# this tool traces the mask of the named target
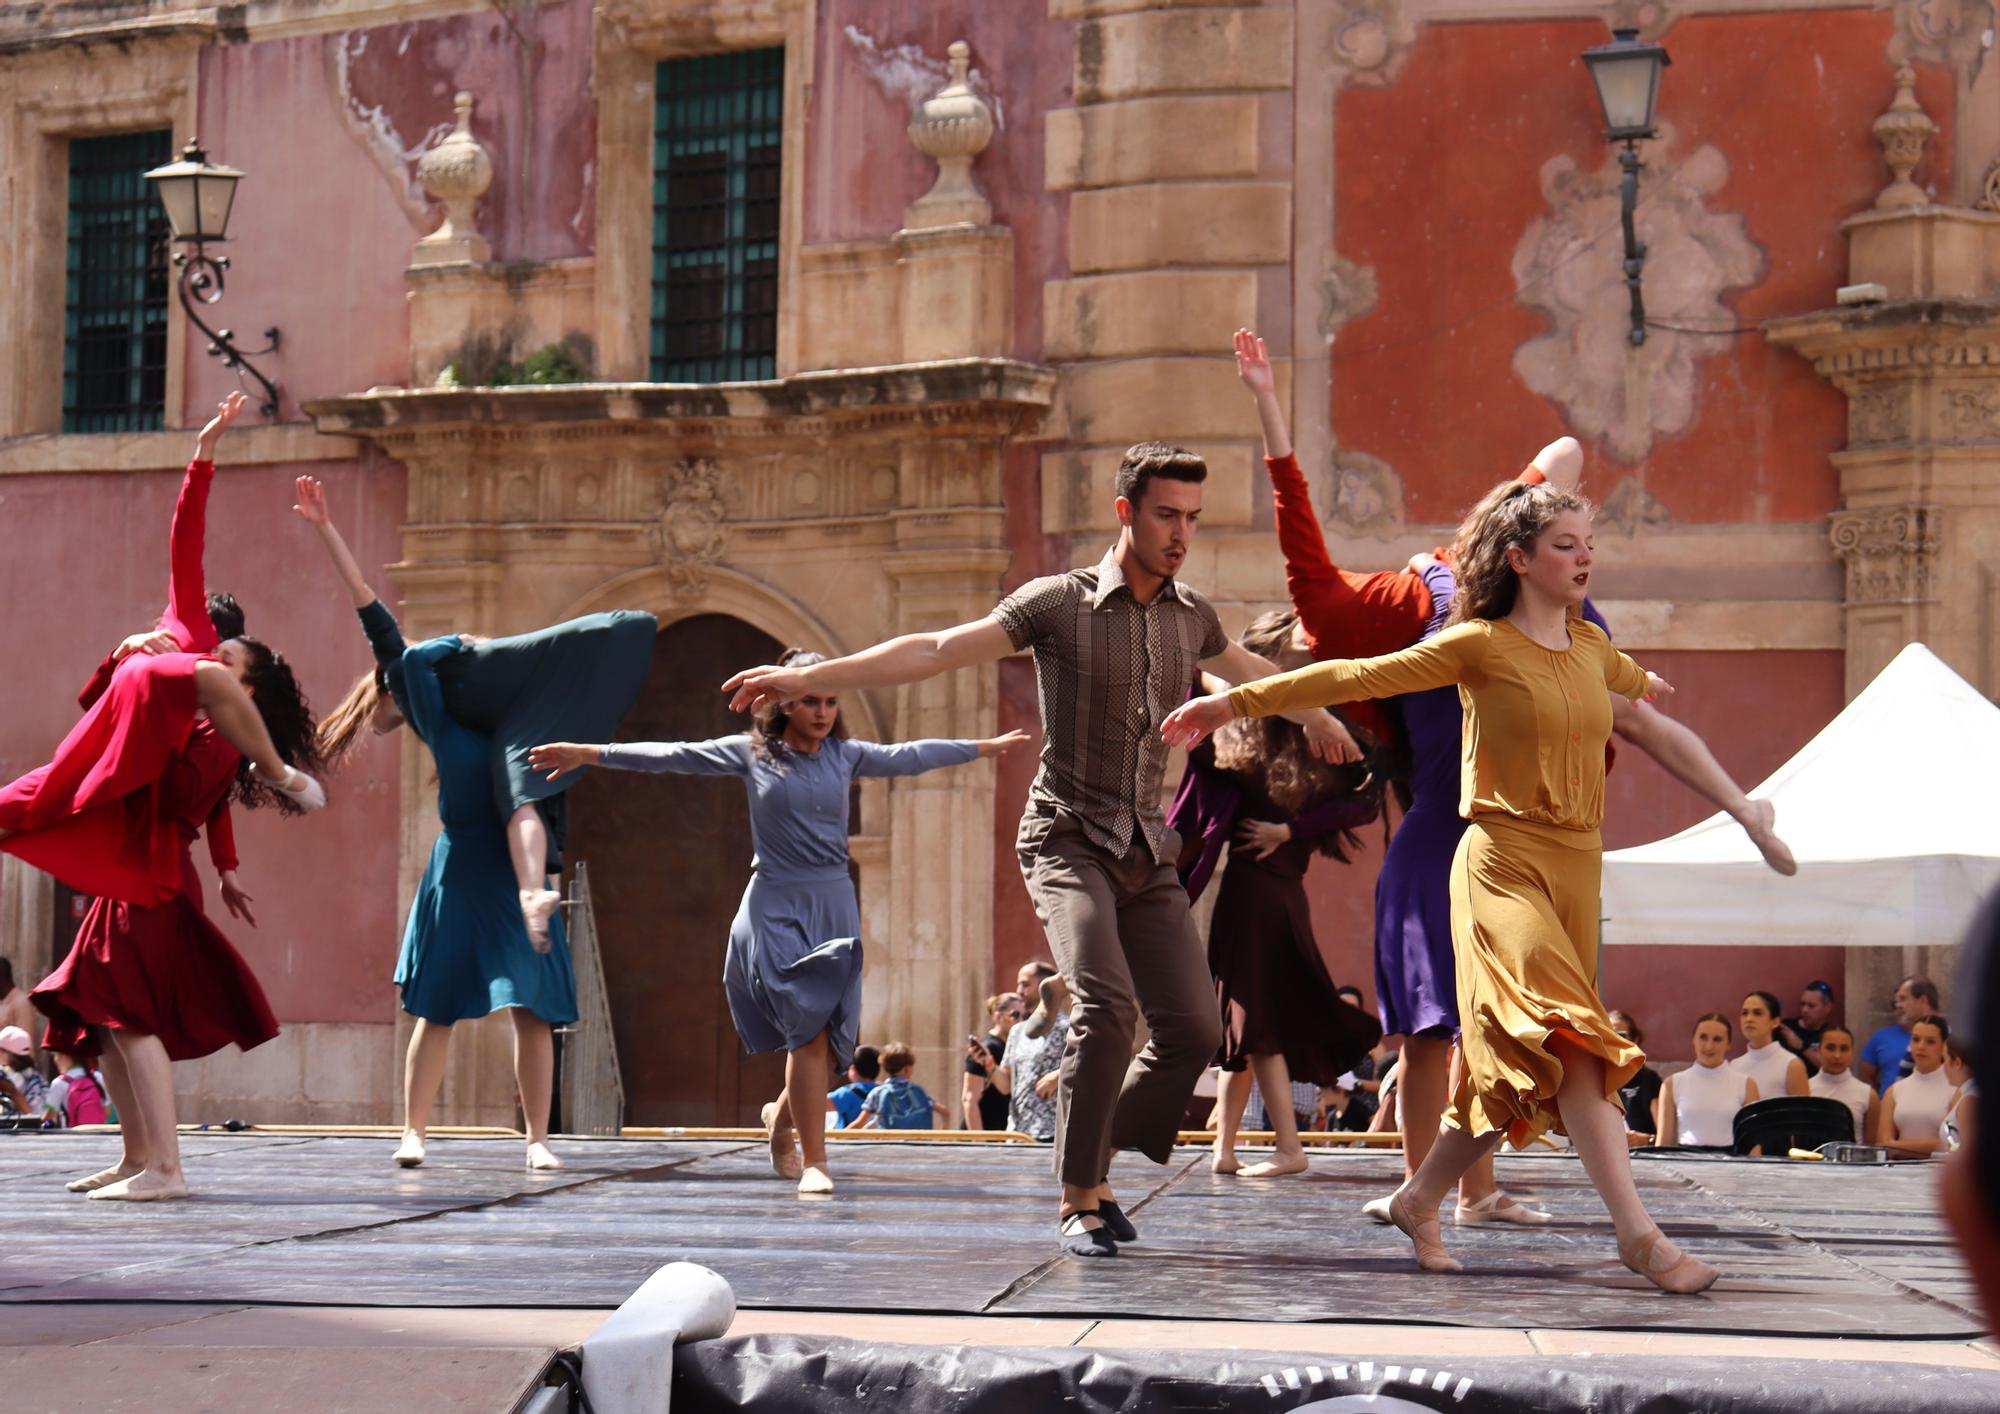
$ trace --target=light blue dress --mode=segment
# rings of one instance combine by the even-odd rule
[[[436,765],[441,829],[413,901],[395,973],[405,1011],[431,1022],[446,1025],[519,1005],[553,1026],[577,1020],[574,973],[559,910],[550,922],[551,951],[537,954],[529,940],[519,903],[517,884],[493,790],[490,737],[459,724],[445,709],[436,664],[460,650],[460,640],[453,635],[409,647],[400,657],[409,725],[430,748]]]
[[[753,753],[749,737],[741,735],[694,743],[629,743],[604,746],[601,767],[683,775],[733,775],[748,787],[754,852],[752,876],[732,923],[725,958],[725,991],[732,1019],[749,1053],[795,1050],[827,1030],[838,1069],[851,1063],[858,1031],[863,962],[857,897],[848,871],[849,793],[856,776],[910,776],[976,759],[976,741],[924,740],[894,745],[830,738],[812,755],[785,750],[774,758]]]

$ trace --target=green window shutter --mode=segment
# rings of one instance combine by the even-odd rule
[[[164,130],[71,140],[69,184],[62,429],[67,432],[156,430],[164,425],[167,338],[168,228],[165,213],[142,173],[172,160],[170,132]]]

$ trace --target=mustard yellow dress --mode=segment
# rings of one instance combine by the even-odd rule
[[[1606,741],[1613,723],[1607,690],[1636,701],[1646,691],[1646,673],[1588,620],[1570,618],[1568,649],[1547,649],[1505,619],[1464,622],[1402,652],[1365,660],[1331,660],[1237,688],[1229,696],[1238,715],[1262,715],[1458,685],[1464,713],[1460,813],[1471,822],[1453,861],[1450,891],[1455,964],[1466,1070],[1445,1121],[1476,1136],[1501,1129],[1518,1148],[1560,1122],[1555,1099],[1563,1071],[1549,1044],[1557,1034],[1604,1059],[1607,1101],[1644,1065],[1644,1052],[1615,1033],[1596,987]]]

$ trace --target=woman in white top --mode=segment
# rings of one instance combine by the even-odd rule
[[[1740,1018],[1747,1051],[1730,1062],[1731,1066],[1756,1083],[1760,1095],[1766,1097],[1785,1095],[1802,1096],[1808,1094],[1808,1081],[1804,1063],[1775,1040],[1775,1033],[1780,1021],[1781,1003],[1773,993],[1757,991],[1747,995],[1741,1005]]]
[[[1945,1019],[1933,1014],[1913,1024],[1908,1051],[1914,1072],[1890,1086],[1878,1113],[1876,1141],[1898,1156],[1926,1156],[1943,1150],[1940,1128],[1957,1091],[1944,1069],[1945,1043],[1949,1033]]]
[[[1874,1088],[1851,1073],[1855,1044],[1852,1032],[1843,1027],[1833,1026],[1822,1031],[1819,1043],[1821,1070],[1809,1080],[1808,1093],[1814,1097],[1835,1099],[1846,1105],[1853,1115],[1853,1136],[1856,1141],[1866,1143],[1875,1132],[1879,1099]]]
[[[1956,1089],[1940,1128],[1940,1137],[1945,1152],[1953,1152],[1959,1149],[1972,1122],[1977,1092],[1973,1082],[1969,1053],[1960,1037],[1946,1037],[1944,1073]]]
[[[1732,1037],[1729,1022],[1721,1013],[1709,1013],[1698,1020],[1694,1033],[1695,1064],[1666,1078],[1659,1102],[1659,1137],[1681,1147],[1733,1147],[1733,1121],[1738,1110],[1759,1098],[1757,1083],[1724,1061]]]

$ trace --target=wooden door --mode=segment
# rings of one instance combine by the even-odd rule
[[[746,793],[742,780],[594,771],[570,792],[569,857],[588,861],[604,970],[630,1125],[754,1126],[762,1103],[776,1097],[783,1084],[783,1054],[746,1056],[728,1012],[721,978],[728,931],[750,873],[752,850]],[[749,719],[729,712],[718,686],[738,668],[775,661],[783,646],[746,622],[728,616],[704,615],[676,621],[659,634],[645,690],[617,733],[620,740],[701,740],[743,732]]]

